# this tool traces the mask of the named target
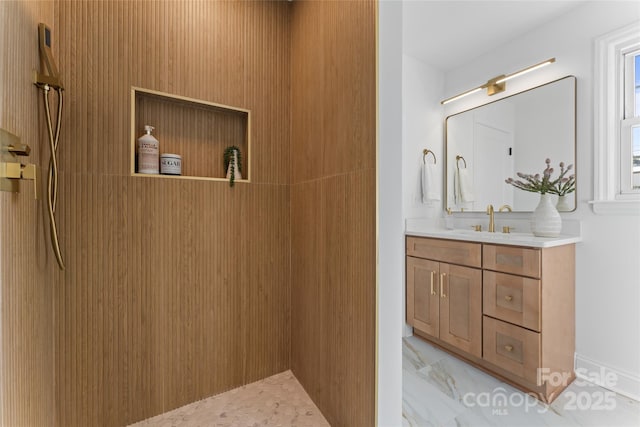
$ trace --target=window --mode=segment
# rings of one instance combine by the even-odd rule
[[[635,51],[624,54],[624,72],[623,85],[624,109],[623,116],[621,120],[621,143],[620,194],[632,194],[640,191],[640,51]]]
[[[634,118],[636,122],[632,129],[631,143],[632,147],[632,182],[633,190],[640,190],[640,123],[637,122],[640,121],[640,52],[634,52],[632,59],[630,62],[633,68],[630,72],[633,77],[631,92],[632,103],[634,104]]]
[[[595,41],[594,136],[594,167],[594,199],[591,203],[595,212],[599,214],[631,214],[640,215],[640,31],[640,21],[605,35]]]

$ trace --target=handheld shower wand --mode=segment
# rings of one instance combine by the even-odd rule
[[[50,28],[41,22],[38,26],[39,42],[39,51],[42,64],[47,74],[43,74],[37,73],[36,78],[36,86],[47,85],[47,84],[57,90],[63,90],[63,88],[51,49],[52,43],[52,34]]]
[[[39,88],[43,90],[43,94],[48,134],[49,145],[51,154],[49,164],[47,185],[48,193],[47,201],[52,245],[56,259],[61,270],[65,270],[65,266],[60,247],[56,220],[55,214],[57,202],[58,180],[58,168],[57,153],[61,124],[63,101],[63,88],[51,50],[51,29],[42,23],[38,25],[39,33],[39,38],[40,56],[43,64],[48,74],[44,75],[37,73],[35,85]],[[52,88],[58,93],[58,106],[56,114],[56,125],[54,131],[49,100],[49,93]]]

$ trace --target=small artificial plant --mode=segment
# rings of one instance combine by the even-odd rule
[[[242,171],[242,167],[241,154],[240,149],[236,146],[228,146],[224,151],[224,167],[228,172],[229,177],[230,187],[234,187],[236,170],[237,170],[240,175]]]
[[[566,167],[563,161],[559,165],[561,169],[560,175],[555,179],[550,178],[554,170],[550,165],[551,161],[547,158],[545,161],[546,165],[542,177],[538,174],[533,175],[529,174],[517,173],[517,175],[521,180],[510,178],[506,179],[505,182],[525,191],[534,192],[542,194],[548,193],[563,196],[575,191],[575,175],[565,176],[573,167],[573,164]]]

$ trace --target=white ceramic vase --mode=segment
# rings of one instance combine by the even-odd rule
[[[558,196],[558,200],[556,205],[556,209],[560,212],[567,212],[571,211],[571,206],[569,205],[567,196]]]
[[[531,220],[531,228],[533,235],[541,237],[556,237],[560,234],[562,226],[562,220],[558,211],[552,202],[552,196],[549,194],[541,194],[539,205],[537,207],[534,211]]]

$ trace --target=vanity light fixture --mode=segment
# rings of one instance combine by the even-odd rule
[[[502,92],[506,89],[506,83],[507,81],[525,74],[555,62],[555,58],[552,58],[507,75],[499,75],[487,81],[487,83],[454,96],[441,101],[442,105],[446,104],[482,90],[482,89],[486,89],[489,96]]]

